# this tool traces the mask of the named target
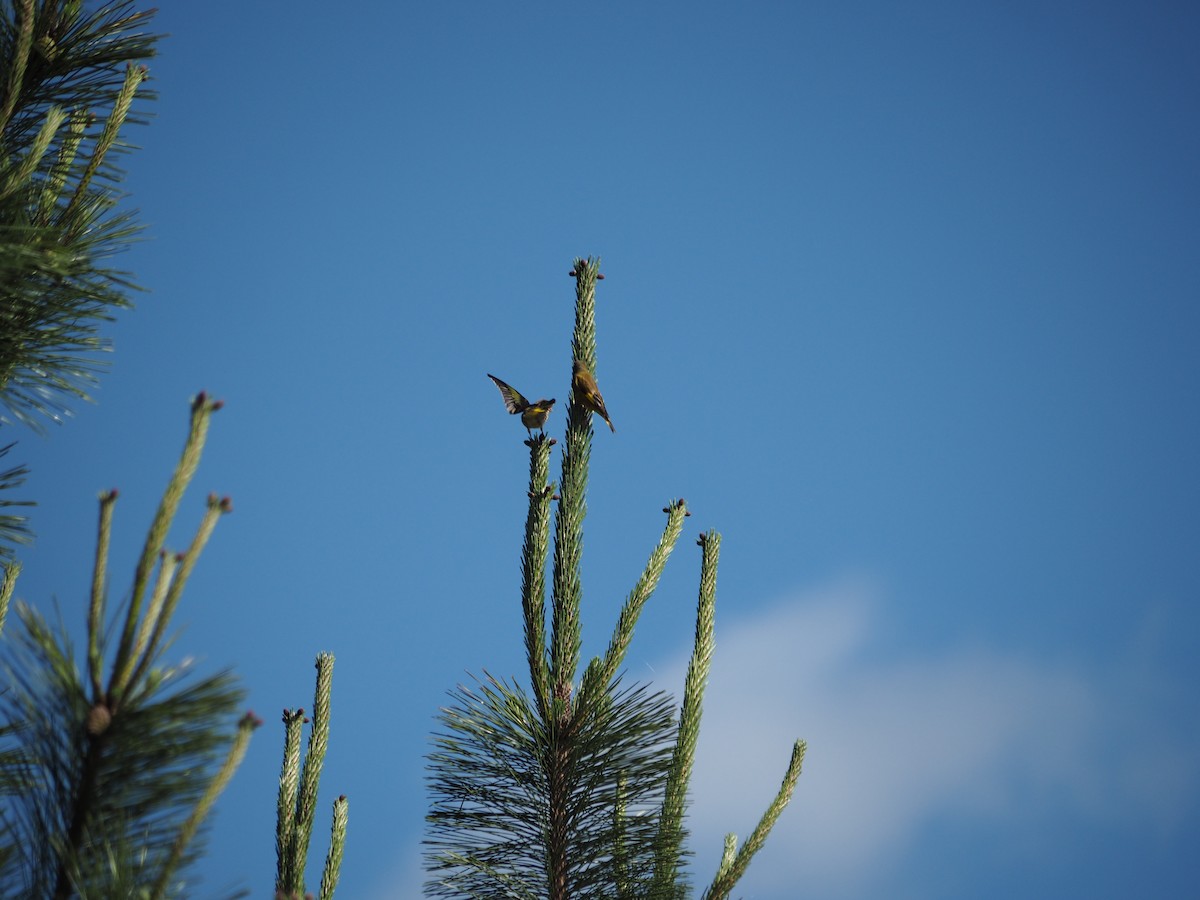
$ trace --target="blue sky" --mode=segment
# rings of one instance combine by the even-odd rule
[[[112,593],[120,595],[184,434],[188,398],[202,388],[226,400],[173,541],[183,546],[210,489],[234,499],[185,595],[177,654],[238,671],[265,725],[215,815],[204,886],[270,889],[282,707],[311,706],[314,655],[335,653],[333,728],[314,855],[322,855],[329,805],[340,792],[350,796],[350,833],[339,897],[386,898],[418,895],[427,738],[447,689],[481,671],[520,674],[519,561],[528,467],[523,428],[505,414],[488,371],[530,394],[567,398],[575,255],[602,256],[597,374],[617,429],[594,442],[584,566],[584,653],[597,653],[661,530],[664,501],[684,495],[695,515],[637,632],[626,676],[679,692],[693,624],[701,529],[722,531],[717,643],[690,817],[697,883],[708,882],[726,830],[746,836],[777,786],[795,737],[811,746],[794,801],[737,892],[746,899],[1190,896],[1200,872],[1198,640],[1200,233],[1200,13],[1188,3],[406,4],[164,3],[154,123],[136,131],[127,184],[148,236],[123,262],[150,291],[110,329],[116,350],[96,402],[46,438],[22,437],[38,536],[17,593],[82,624],[98,491],[119,486]]]

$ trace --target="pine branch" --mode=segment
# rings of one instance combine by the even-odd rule
[[[167,859],[151,892],[151,900],[159,900],[166,895],[168,886],[184,857],[184,853],[218,797],[224,790],[240,765],[248,749],[251,735],[263,722],[249,711],[239,721],[237,734],[230,748],[225,761],[196,804],[191,814],[182,825]]]
[[[166,631],[186,584],[215,528],[218,518],[233,511],[230,498],[209,494],[205,513],[189,548],[181,554],[160,554],[160,576],[151,597],[151,602],[137,632],[131,657],[139,660],[129,680],[136,685],[162,646]]]
[[[276,897],[285,898],[305,896],[305,871],[311,839],[320,779],[328,745],[334,655],[321,652],[316,659],[317,673],[312,728],[302,768],[300,764],[300,743],[302,726],[307,720],[302,709],[296,711],[284,710],[285,746],[278,798],[276,840],[277,856]],[[343,851],[348,808],[344,794],[334,806],[333,838],[327,855],[322,878],[322,898],[331,897],[337,883]]]
[[[726,834],[723,846],[722,856],[718,866],[717,879],[722,879],[731,868],[736,857],[737,851],[737,841],[736,834],[732,833]]]
[[[278,795],[276,840],[277,862],[276,892],[286,894],[292,884],[302,880],[295,874],[291,856],[292,836],[295,830],[295,811],[300,772],[301,744],[303,724],[307,721],[303,708],[293,711],[286,708],[283,712],[283,720],[285,727],[285,737],[282,768]]]
[[[153,13],[134,11],[132,1],[108,3],[91,15],[82,15],[77,0],[14,0],[0,8],[0,250],[0,401],[15,418],[39,430],[43,420],[61,421],[73,399],[87,399],[103,365],[95,356],[109,347],[97,330],[115,309],[130,306],[128,275],[109,267],[106,261],[131,245],[139,229],[131,211],[117,211],[122,170],[112,162],[128,149],[118,138],[125,124],[145,120],[131,109],[135,100],[154,96],[144,88],[145,66],[135,62],[151,57],[157,37],[140,31]],[[88,110],[106,110],[99,133],[88,133],[94,119]]]
[[[5,86],[4,100],[0,110],[0,131],[6,128],[16,107],[21,90],[33,40],[34,20],[34,0],[19,0],[14,5],[17,18],[16,37],[9,57],[7,82]]]
[[[717,569],[721,537],[716,531],[700,535],[698,542],[702,549],[700,584],[693,654],[688,667],[678,733],[668,777],[656,844],[654,886],[655,896],[666,898],[681,895],[680,874],[684,833],[683,822],[687,791],[693,767],[702,714],[702,702],[714,648],[714,623]]]
[[[113,512],[118,493],[116,489],[100,494],[100,514],[88,622],[88,654],[89,672],[91,679],[93,704],[101,704],[105,693],[102,681],[103,660],[101,646],[104,612],[107,600],[107,569]]]
[[[570,708],[572,682],[578,667],[581,642],[579,612],[582,593],[580,570],[583,542],[583,522],[586,515],[586,493],[592,433],[590,424],[591,412],[572,391],[567,413],[567,424],[562,459],[561,500],[556,511],[553,573],[551,671],[554,699],[564,712]],[[576,279],[576,317],[572,343],[573,359],[581,359],[595,371],[595,287],[599,272],[599,259],[576,260],[572,273]]]
[[[25,38],[25,20],[20,11],[15,16],[6,8],[0,10],[0,60],[11,61],[5,84],[20,83],[18,92],[6,91],[5,108],[11,105],[12,113],[0,122],[0,128],[11,144],[27,140],[48,106],[55,104],[71,109],[108,108],[124,81],[124,66],[153,57],[159,36],[141,30],[151,21],[156,10],[137,11],[135,0],[104,3],[89,14],[80,14],[77,3],[52,0],[36,4],[31,24],[32,53],[26,53],[25,71],[16,78],[21,59],[20,46]],[[129,121],[144,122],[144,116],[136,116]],[[17,0],[23,6],[28,0]]]
[[[725,900],[747,869],[752,858],[764,845],[768,835],[792,796],[800,773],[807,744],[801,740],[794,745],[790,761],[779,791],[742,848],[729,860],[731,849],[737,840],[731,835],[727,836],[726,850],[716,877],[703,896],[703,900]]]
[[[586,678],[584,691],[593,689],[593,685],[604,686],[613,680],[625,658],[637,622],[645,604],[656,588],[666,563],[680,535],[685,517],[689,516],[684,499],[680,499],[670,503],[663,511],[669,515],[667,525],[641,576],[628,597],[622,609],[602,665]]]
[[[575,326],[572,337],[572,359],[582,361],[593,374],[597,374],[596,359],[595,305],[596,282],[603,279],[600,269],[600,257],[575,258],[571,274],[576,280],[576,315]]]
[[[53,214],[65,188],[78,152],[85,136],[85,129],[92,123],[93,118],[90,112],[77,109],[70,115],[66,133],[63,138],[54,164],[47,175],[38,208],[34,217],[34,224],[40,227],[49,225]]]
[[[344,854],[345,839],[348,822],[348,802],[345,795],[341,795],[334,803],[329,850],[328,851],[321,881],[319,900],[332,900],[340,875],[340,868]]]
[[[114,663],[114,674],[108,689],[109,705],[119,705],[136,665],[141,672],[138,658],[134,656],[134,645],[144,597],[155,561],[159,556],[182,497],[195,473],[199,463],[212,413],[222,407],[221,401],[212,401],[202,391],[192,402],[190,426],[182,455],[169,481],[151,526],[135,571],[132,593],[120,642]],[[213,511],[213,504],[210,497],[209,512]]]
[[[320,653],[316,660],[317,678],[311,729],[298,789],[295,815],[296,823],[292,835],[291,853],[293,870],[300,879],[292,888],[303,894],[304,888],[303,874],[305,869],[315,815],[318,789],[328,745],[330,706],[334,657],[329,653]]]
[[[68,115],[59,107],[53,106],[48,110],[42,126],[25,156],[18,164],[7,172],[3,183],[0,187],[0,201],[18,191],[27,187],[35,172],[39,169],[52,141],[60,128],[68,120]]]
[[[549,457],[551,447],[557,442],[541,435],[526,441],[530,448],[529,508],[526,522],[522,561],[522,603],[526,651],[531,683],[538,708],[547,716],[551,708],[550,691],[550,673],[546,649],[545,616],[545,569],[549,541],[550,503],[556,497],[553,485],[548,485]]]
[[[85,166],[61,218],[65,222],[72,222],[81,203],[87,202],[90,196],[89,189],[93,180],[115,142],[119,131],[128,116],[136,91],[146,76],[147,70],[145,66],[137,66],[131,63],[126,66],[124,80],[102,131]]]

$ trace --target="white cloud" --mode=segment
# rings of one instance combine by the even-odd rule
[[[744,897],[793,897],[797,892],[824,897],[874,896],[925,826],[952,821],[1042,827],[1065,816],[1088,821],[1134,820],[1144,825],[1166,827],[1194,803],[1196,789],[1195,748],[1140,719],[1145,683],[1113,672],[1095,673],[979,647],[899,658],[881,643],[882,620],[868,585],[844,584],[807,595],[733,626],[719,616],[716,654],[706,698],[690,816],[695,880],[699,888],[710,878],[726,831],[745,839],[777,789],[795,738],[806,738],[809,748],[795,797],[741,886]],[[659,685],[682,685],[685,660],[659,667]],[[1131,726],[1141,745],[1129,747]]]

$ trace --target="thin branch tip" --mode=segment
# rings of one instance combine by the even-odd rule
[[[210,399],[206,391],[202,390],[192,399],[191,406],[193,412],[198,412],[205,409],[212,411],[216,411],[224,407],[224,400],[217,399],[215,400]]]
[[[239,720],[239,728],[257,729],[263,725],[263,720],[251,710],[247,710],[245,714]]]

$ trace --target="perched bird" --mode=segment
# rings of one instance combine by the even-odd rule
[[[531,403],[512,387],[495,376],[488,374],[489,378],[496,384],[503,398],[506,409],[512,414],[520,414],[522,423],[532,437],[532,428],[536,427],[544,431],[544,425],[556,399],[543,399]]]
[[[615,434],[615,429],[606,410],[604,400],[593,376],[584,363],[577,359],[573,363],[573,383],[576,396],[585,406],[602,417]]]

